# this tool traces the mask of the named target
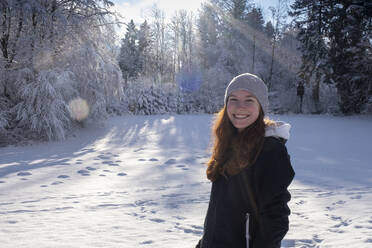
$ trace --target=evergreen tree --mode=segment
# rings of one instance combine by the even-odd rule
[[[219,19],[218,14],[211,4],[207,3],[203,3],[200,11],[198,20],[197,22],[199,42],[198,49],[199,52],[198,55],[201,61],[201,65],[204,70],[208,70],[216,64],[217,59],[219,55],[219,51],[217,48],[217,43],[219,35],[218,32],[218,27]]]
[[[263,32],[264,24],[264,20],[261,9],[259,8],[253,7],[247,14],[245,18],[246,21],[250,28],[252,48],[252,63],[251,72],[254,73],[255,71],[256,50],[256,46],[257,38],[258,34]]]
[[[325,79],[324,75],[327,75],[328,65],[327,67],[328,52],[326,47],[325,40],[329,27],[328,22],[330,7],[329,3],[333,0],[318,0],[314,1],[304,0],[296,0],[291,7],[294,10],[289,14],[295,18],[296,27],[299,30],[298,37],[301,43],[300,49],[302,53],[302,65],[298,75],[308,84],[312,84],[312,96],[314,104],[314,108],[313,112],[320,112],[319,93],[320,85]]]
[[[125,86],[127,86],[128,79],[136,78],[140,69],[140,64],[139,51],[137,43],[137,29],[132,19],[127,25],[127,28],[125,36],[122,40],[120,51],[119,60],[119,65],[122,72],[123,77],[125,81]]]
[[[272,39],[274,35],[274,27],[271,21],[268,21],[265,25],[264,32],[269,39]]]
[[[138,32],[138,60],[138,69],[141,75],[145,76],[149,74],[149,65],[151,57],[151,49],[150,51],[152,36],[151,38],[150,28],[146,20],[140,25],[140,28]]]
[[[366,103],[368,99],[368,90],[372,81],[372,73],[369,67],[372,61],[371,54],[371,33],[370,28],[371,18],[368,14],[368,8],[360,1],[347,1],[345,0],[336,5],[332,12],[332,16],[330,28],[330,49],[329,58],[331,67],[333,72],[332,76],[333,82],[335,82],[339,93],[340,99],[339,105],[342,112],[346,114],[355,113],[360,113],[363,107]]]

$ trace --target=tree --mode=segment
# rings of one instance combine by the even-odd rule
[[[73,119],[69,106],[70,101],[78,97],[84,98],[89,105],[89,119],[103,119],[108,109],[120,100],[122,95],[120,72],[112,53],[113,34],[109,23],[116,22],[114,14],[108,9],[114,4],[108,0],[61,0],[2,0],[0,5],[0,129],[5,129],[6,137],[33,137],[49,139],[63,139],[70,128],[75,124],[83,121]]]
[[[207,3],[203,3],[201,8],[197,22],[198,46],[198,55],[201,61],[201,65],[204,70],[207,70],[215,65],[220,52],[217,48],[217,43],[219,36],[220,36],[218,32],[219,18],[218,14],[212,4]]]
[[[356,113],[360,113],[363,107],[366,103],[368,99],[368,90],[372,81],[372,73],[369,67],[372,61],[371,54],[371,33],[370,28],[371,18],[368,14],[368,9],[359,1],[341,1],[341,5],[337,5],[332,10],[332,17],[330,24],[330,45],[329,62],[333,72],[331,76],[333,82],[335,82],[340,96],[340,100],[339,105],[342,112],[346,114]]]
[[[295,20],[296,26],[299,30],[298,38],[301,42],[302,64],[299,74],[302,79],[308,84],[312,84],[312,96],[314,103],[314,108],[313,112],[319,113],[321,111],[319,101],[319,94],[320,84],[324,82],[327,78],[327,61],[328,51],[326,45],[326,37],[328,30],[328,25],[330,5],[328,0],[309,1],[307,0],[296,0],[291,7],[293,10],[290,15],[297,18]]]
[[[190,70],[192,66],[194,58],[193,59],[194,33],[194,26],[193,15],[184,10],[179,10],[181,11],[176,12],[171,21],[170,26],[171,33],[170,35],[171,41],[173,48],[174,59],[173,66],[173,71],[174,75],[183,69]]]
[[[313,99],[315,103],[315,111],[319,113],[319,94],[320,84],[325,83],[331,83],[336,85],[340,99],[339,105],[342,112],[347,114],[354,113],[360,113],[367,101],[371,75],[370,69],[371,61],[371,33],[370,28],[371,22],[370,9],[369,5],[362,1],[357,1],[345,0],[341,1],[329,0],[308,1],[302,0],[297,0],[292,6],[293,11],[291,15],[297,17],[296,23],[300,31],[298,37],[301,42],[302,60],[302,66],[300,72],[300,76],[307,82],[312,84],[313,88]]]
[[[262,33],[263,31],[264,20],[263,17],[262,12],[260,8],[253,7],[247,14],[245,18],[247,23],[250,27],[252,38],[252,44],[253,42],[252,51],[252,63],[251,72],[254,73],[255,71],[256,48],[256,41],[258,33]]]
[[[274,66],[276,49],[277,47],[277,43],[280,39],[281,29],[283,29],[285,25],[285,21],[287,17],[287,11],[288,9],[286,0],[279,0],[276,7],[271,7],[269,8],[271,12],[272,16],[272,23],[274,23],[274,25],[272,25],[273,30],[265,30],[268,32],[272,32],[272,35],[270,36],[271,46],[271,56],[269,75],[267,80],[269,89],[271,89]],[[267,27],[270,28],[270,25]]]
[[[166,56],[167,52],[167,44],[165,16],[165,12],[158,8],[158,7],[155,3],[151,10],[151,16],[152,20],[151,27],[151,32],[153,36],[152,49],[153,56],[152,69],[152,73],[154,78],[154,82],[161,82],[166,81],[166,76],[168,69],[168,62],[169,58]]]
[[[122,71],[123,77],[125,81],[125,88],[127,85],[128,79],[136,78],[140,70],[140,58],[139,49],[137,43],[137,29],[132,19],[127,25],[127,28],[125,36],[122,40],[120,51],[119,60],[119,65]]]
[[[151,60],[151,45],[152,39],[150,31],[150,28],[146,20],[140,25],[140,28],[138,32],[138,44],[139,62],[138,60],[139,66],[140,74],[146,77],[149,73],[149,68]]]

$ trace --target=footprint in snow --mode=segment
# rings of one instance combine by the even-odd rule
[[[0,185],[2,183],[5,183],[5,181],[0,181]]]
[[[190,169],[186,167],[188,166],[184,165],[180,164],[182,165],[176,165],[176,167],[181,168],[183,170],[188,170]]]
[[[104,161],[101,163],[109,166],[118,166],[120,165],[111,161]]]
[[[144,150],[144,148],[141,148],[134,150],[134,152],[138,152]]]
[[[350,199],[360,199],[363,197],[361,195],[358,195],[350,197]]]
[[[149,219],[150,221],[158,223],[164,223],[165,221],[166,220],[155,218],[151,219]]]
[[[150,158],[149,161],[160,161],[158,159],[154,158]]]
[[[145,245],[154,243],[154,241],[150,240],[146,241],[144,241],[139,244],[141,245]]]
[[[56,178],[63,179],[69,178],[69,176],[67,175],[60,175]]]
[[[176,159],[170,159],[168,160],[163,164],[167,165],[171,165],[176,163]]]
[[[137,160],[139,161],[146,161],[146,159],[141,158],[139,159]]]
[[[198,235],[198,236],[202,234],[203,233],[202,229],[199,228],[199,227],[195,229],[193,226],[191,228],[187,227],[184,227],[182,226],[178,223],[176,223],[175,228],[180,230],[184,232],[184,233],[188,233]]]
[[[90,175],[89,171],[85,170],[81,170],[77,171],[77,173],[83,176],[90,176]]]
[[[174,218],[180,220],[184,220],[187,218],[180,216],[171,216]]]
[[[301,200],[298,202],[296,202],[296,205],[301,205],[305,203],[305,201]]]
[[[88,169],[86,170],[92,171],[96,170],[96,168],[90,167],[89,166],[85,168]]]
[[[20,172],[16,175],[19,176],[28,176],[33,175],[29,172]]]
[[[61,181],[56,181],[50,184],[53,185],[63,184],[63,182]]]
[[[124,173],[119,173],[116,175],[121,176],[126,176],[127,174],[123,172]]]

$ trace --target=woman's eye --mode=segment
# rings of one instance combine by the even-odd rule
[[[230,101],[234,101],[234,102],[238,100],[234,98],[231,98]]]

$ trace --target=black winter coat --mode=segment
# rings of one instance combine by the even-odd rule
[[[216,181],[212,183],[212,187],[209,205],[204,225],[204,231],[202,239],[198,243],[197,248],[246,248],[245,228],[246,213],[250,214],[249,228],[250,240],[250,248],[280,248],[281,241],[287,232],[289,223],[288,218],[290,211],[287,204],[291,196],[287,189],[295,174],[292,168],[286,148],[283,142],[276,138],[272,137],[265,137],[264,145],[256,161],[253,165],[242,170],[239,174],[228,177],[220,176]]]

